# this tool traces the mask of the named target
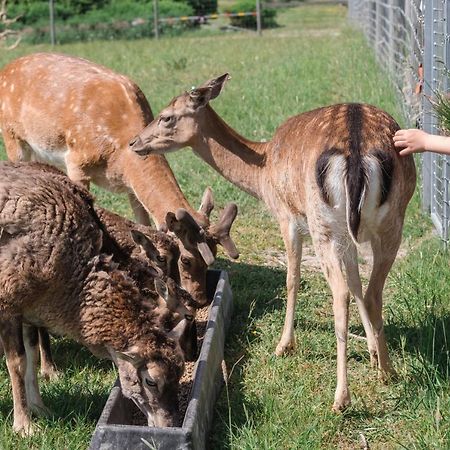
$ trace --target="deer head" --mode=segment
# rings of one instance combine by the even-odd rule
[[[199,125],[201,122],[203,109],[208,105],[209,101],[215,99],[221,92],[225,83],[229,78],[228,72],[219,77],[209,80],[201,86],[174,98],[168,106],[138,135],[133,139],[129,143],[131,150],[142,156],[150,154],[162,154],[177,150],[187,146],[193,146],[198,138]]]
[[[179,268],[181,283],[201,306],[206,305],[208,301],[206,295],[206,273],[208,266],[214,262],[217,251],[217,244],[222,245],[227,254],[234,259],[238,258],[239,254],[229,232],[237,214],[237,206],[230,202],[224,209],[217,223],[203,230],[186,210],[180,209],[173,213],[167,213],[166,222],[169,230],[177,236],[183,244],[180,248]],[[214,203],[211,189],[207,188],[204,193],[199,211],[204,213],[208,218],[214,207]]]

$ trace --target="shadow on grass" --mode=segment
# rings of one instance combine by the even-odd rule
[[[61,388],[56,388],[42,397],[45,405],[50,409],[51,413],[50,417],[39,419],[45,426],[51,426],[61,422],[69,423],[76,427],[82,417],[84,423],[96,423],[102,411],[107,399],[109,392],[105,393],[93,392],[83,392]],[[13,408],[12,397],[0,398],[0,418],[2,422],[8,418],[12,421],[12,412]]]
[[[447,383],[450,379],[450,314],[446,313],[442,315],[431,313],[420,319],[420,323],[410,326],[399,323],[391,323],[385,327],[390,347],[410,355],[414,358],[415,362],[412,368],[412,381],[422,386],[430,386],[430,382],[433,384],[438,379]]]
[[[233,315],[228,334],[233,339],[227,339],[225,353],[229,372],[235,362],[237,366],[233,368],[232,382],[229,387],[230,405],[232,405],[232,428],[240,428],[248,422],[244,402],[251,411],[251,417],[257,417],[263,410],[263,405],[255,398],[244,400],[244,394],[240,381],[243,377],[244,368],[239,362],[241,358],[245,360],[252,342],[260,337],[252,333],[254,321],[271,312],[285,310],[285,297],[284,293],[286,278],[286,272],[278,268],[265,266],[258,266],[240,262],[232,263],[224,259],[219,259],[217,265],[228,272],[233,292]],[[218,420],[214,421],[208,448],[222,449],[231,448],[231,444],[223,441],[223,437],[231,434],[223,429],[229,426],[228,417],[223,417],[223,413],[227,414],[228,406],[226,387],[224,389],[215,408],[215,414],[219,415]],[[216,441],[213,437],[217,435],[221,438]]]

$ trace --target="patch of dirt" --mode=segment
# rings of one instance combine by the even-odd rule
[[[303,242],[301,269],[305,268],[314,272],[322,272],[319,259],[316,255],[311,241]],[[360,273],[363,278],[368,279],[370,276],[373,260],[371,248],[369,242],[361,245],[358,251],[359,267]],[[271,248],[264,251],[263,254],[265,265],[273,267],[287,267],[287,261],[285,252],[280,250]],[[402,241],[402,243],[397,254],[397,260],[403,258],[408,254],[410,246],[408,241]]]

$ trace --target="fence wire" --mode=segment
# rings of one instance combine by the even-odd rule
[[[429,101],[433,97],[435,92],[448,93],[449,89],[447,68],[450,68],[450,0],[348,0],[349,18],[354,24],[362,29],[375,52],[380,65],[386,68],[402,99],[403,111],[411,126],[417,125],[427,132],[434,134],[440,134],[439,124]],[[450,218],[449,195],[450,157],[426,152],[422,157],[422,193],[423,207],[430,212],[432,220],[441,238],[448,244]]]

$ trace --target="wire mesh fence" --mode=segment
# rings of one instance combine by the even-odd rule
[[[373,46],[379,63],[386,68],[401,96],[405,115],[411,125],[418,125],[428,133],[440,134],[439,124],[430,102],[436,92],[447,93],[449,88],[447,70],[450,66],[450,0],[348,0],[349,12],[349,19],[363,30],[369,42]],[[450,158],[437,154],[427,153],[422,156],[422,198],[424,208],[429,211],[434,224],[439,234],[447,244],[449,240],[449,225],[450,219],[449,194]]]

